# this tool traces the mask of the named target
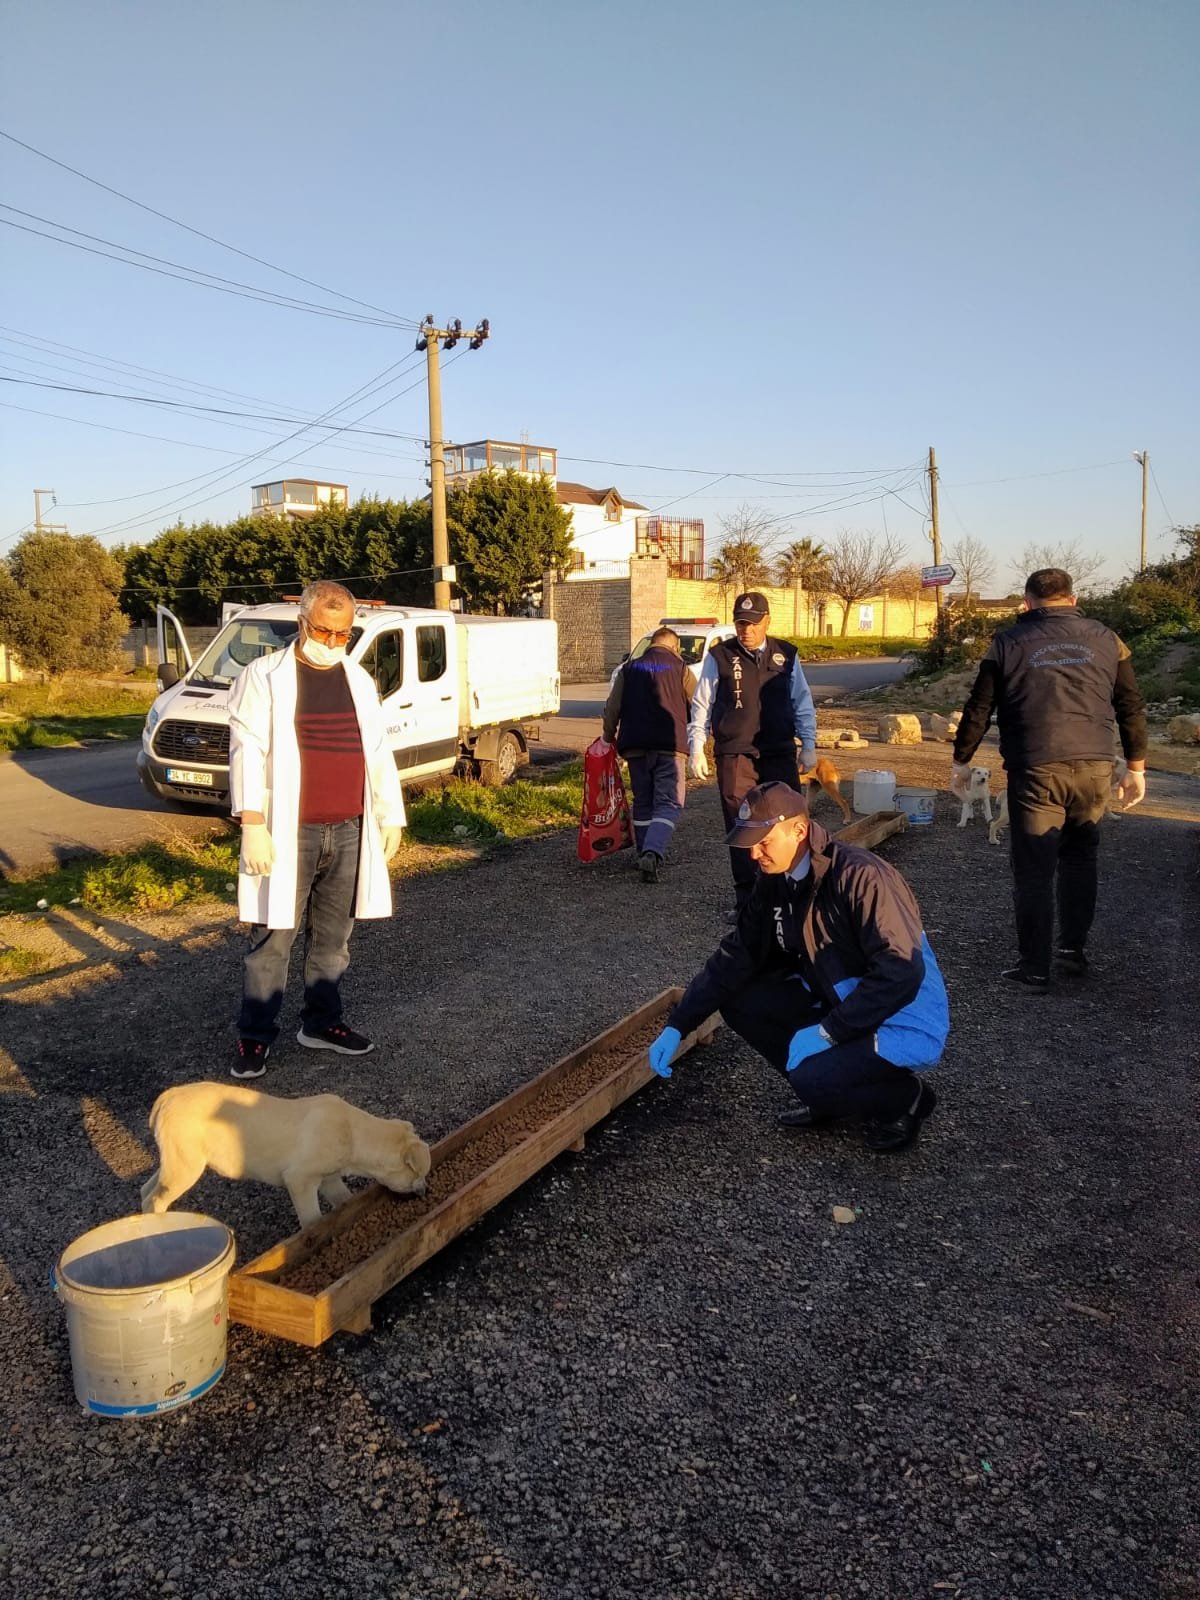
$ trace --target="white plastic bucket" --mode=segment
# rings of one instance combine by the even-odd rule
[[[911,826],[932,825],[934,817],[936,790],[914,786],[897,786],[895,790],[894,809],[903,812]]]
[[[853,808],[856,813],[869,815],[879,811],[892,809],[896,790],[896,774],[892,771],[876,769],[861,769],[854,774]]]
[[[124,1217],[83,1234],[63,1251],[52,1274],[52,1284],[66,1308],[75,1393],[86,1410],[103,1416],[138,1417],[155,1415],[193,1401],[220,1380],[226,1364],[227,1282],[235,1252],[234,1236],[224,1224],[198,1213],[165,1213]]]

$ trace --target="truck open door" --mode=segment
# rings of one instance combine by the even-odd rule
[[[182,624],[168,608],[158,604],[156,608],[156,627],[158,660],[157,675],[160,686],[164,690],[171,687],[181,679],[192,666],[192,657]]]

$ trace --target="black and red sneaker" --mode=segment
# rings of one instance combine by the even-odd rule
[[[296,1037],[301,1045],[311,1049],[325,1049],[348,1055],[364,1055],[373,1051],[375,1047],[372,1041],[351,1029],[341,1021],[322,1028],[310,1028],[306,1025],[302,1025]]]
[[[245,1039],[238,1039],[235,1054],[230,1066],[230,1075],[237,1079],[256,1079],[266,1074],[270,1046],[260,1041]]]

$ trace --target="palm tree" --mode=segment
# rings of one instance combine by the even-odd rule
[[[827,554],[824,547],[810,538],[804,538],[788,544],[776,560],[775,580],[780,588],[799,588],[805,595],[805,632],[812,633],[812,607],[814,598],[820,601],[828,590],[829,567]]]

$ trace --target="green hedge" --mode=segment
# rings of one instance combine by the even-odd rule
[[[848,658],[872,658],[896,656],[921,649],[926,641],[907,637],[868,637],[849,635],[844,638],[837,636],[818,638],[784,637],[797,647],[801,660],[816,662]]]

